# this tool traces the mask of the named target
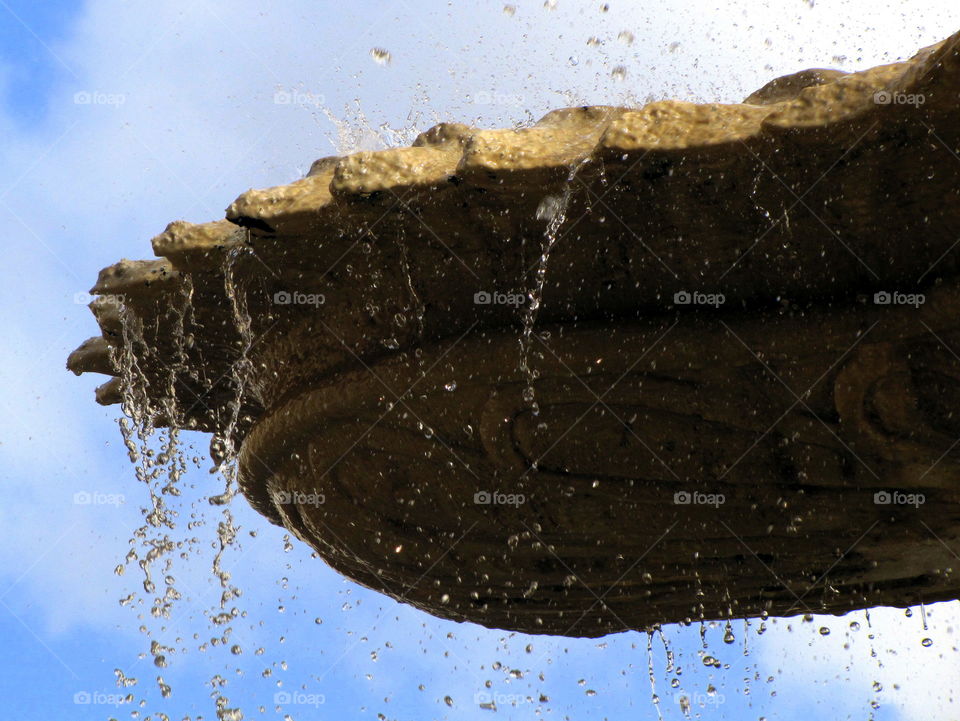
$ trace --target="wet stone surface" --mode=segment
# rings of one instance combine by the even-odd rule
[[[256,509],[316,549],[329,564],[355,580],[442,617],[533,633],[591,636],[690,620],[846,611],[878,605],[902,606],[960,597],[948,544],[960,537],[960,419],[960,290],[956,236],[960,223],[959,66],[956,36],[903,62],[849,75],[816,69],[775,81],[736,106],[662,101],[639,108],[590,107],[562,109],[521,130],[479,130],[451,122],[424,132],[412,146],[317,160],[308,177],[286,186],[243,193],[222,219],[198,226],[177,220],[152,241],[158,261],[123,261],[101,272],[92,308],[103,331],[71,355],[69,368],[115,376],[96,395],[163,426],[212,432],[214,459],[236,463],[236,484]]]

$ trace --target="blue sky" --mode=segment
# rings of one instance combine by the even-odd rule
[[[51,47],[65,38],[82,7],[82,3],[65,0],[38,3],[27,0],[5,0],[0,7],[5,14],[0,26],[0,63],[5,70],[4,105],[8,113],[24,128],[41,119],[48,109],[42,99],[49,99],[51,88],[65,76],[72,77],[73,71],[59,59]]]
[[[143,606],[121,607],[119,599],[141,589],[135,566],[116,576],[147,499],[122,446],[113,410],[93,403],[94,377],[75,378],[62,367],[69,351],[97,330],[79,296],[91,286],[99,269],[122,257],[150,257],[149,239],[177,217],[196,222],[215,219],[241,191],[293,181],[322,155],[406,141],[441,119],[501,127],[531,121],[557,106],[585,103],[640,103],[653,98],[736,101],[777,75],[816,65],[854,69],[899,59],[960,29],[960,9],[948,2],[781,2],[766,8],[753,0],[723,4],[666,0],[651,7],[615,0],[604,13],[597,2],[514,2],[512,16],[498,3],[289,1],[279,4],[201,0],[147,4],[100,0],[82,3],[0,0],[0,227],[4,227],[0,367],[0,608],[0,705],[11,718],[103,719],[129,717],[129,705],[112,706],[116,668],[139,681],[128,690],[147,702],[140,713],[215,718],[208,680],[216,673],[228,681],[222,692],[249,718],[490,718],[475,702],[477,693],[498,694],[499,717],[530,718],[539,706],[543,718],[653,718],[646,635],[629,633],[596,640],[531,637],[441,621],[347,582],[297,542],[285,551],[284,535],[237,499],[233,505],[243,550],[226,556],[248,616],[233,625],[239,657],[219,645],[199,653],[196,647],[215,633],[204,613],[216,603],[209,545],[219,516],[204,499],[219,489],[204,457],[208,439],[185,433],[186,457],[200,459],[187,476],[180,520],[195,512],[206,524],[181,536],[198,538],[172,572],[184,597],[173,618],[161,624]],[[877,720],[948,718],[960,680],[957,661],[958,603],[927,608],[927,632],[918,613],[875,610],[871,640],[863,612],[844,618],[770,622],[764,635],[735,622],[736,644],[723,644],[723,628],[707,629],[708,650],[730,667],[708,672],[701,662],[699,628],[664,630],[683,670],[680,690],[703,701],[702,718],[865,718],[874,699]],[[681,718],[661,641],[653,639],[654,677],[665,719]],[[175,648],[167,668],[155,668],[141,622],[157,641]],[[304,702],[276,711],[273,694],[296,692]],[[392,52],[388,66],[370,59],[373,46]],[[274,103],[277,92],[296,93],[297,104]],[[169,700],[159,696],[158,674],[173,688]],[[99,504],[76,503],[76,493],[94,494]],[[616,39],[622,29],[634,33],[632,45]],[[610,74],[620,64],[628,70],[624,81]]]

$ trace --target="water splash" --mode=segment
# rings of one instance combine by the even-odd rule
[[[375,126],[368,118],[357,99],[352,107],[348,105],[344,107],[342,117],[336,114],[326,106],[320,108],[320,112],[333,125],[336,135],[330,141],[335,153],[341,156],[363,151],[371,151],[411,145],[421,131],[424,120],[419,112],[415,110],[410,111],[403,126],[396,128],[385,122]]]

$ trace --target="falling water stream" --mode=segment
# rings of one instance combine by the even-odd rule
[[[123,343],[118,358],[123,389],[121,432],[138,480],[145,485],[149,498],[143,525],[134,532],[124,562],[115,568],[117,575],[124,575],[127,565],[136,562],[143,575],[143,598],[135,591],[124,596],[119,602],[138,610],[141,631],[149,639],[149,653],[157,669],[167,668],[173,654],[187,654],[182,637],[168,638],[174,627],[175,606],[184,598],[176,585],[175,567],[201,551],[204,541],[189,534],[207,524],[207,512],[195,505],[185,526],[179,522],[180,510],[169,505],[181,496],[180,482],[189,463],[179,440],[183,420],[176,402],[179,381],[188,376],[187,349],[192,346],[194,321],[192,307],[193,288],[188,276],[183,286],[182,307],[170,307],[175,362],[166,367],[167,377],[159,407],[151,399],[148,380],[142,370],[142,360],[154,354],[145,339],[141,320],[124,307],[121,314]],[[224,267],[225,296],[230,300],[240,345],[237,361],[231,367],[233,397],[227,404],[228,415],[223,432],[211,444],[223,490],[207,497],[208,506],[220,509],[210,573],[221,589],[217,604],[205,613],[212,636],[197,645],[198,652],[208,652],[212,647],[228,649],[233,656],[242,653],[242,647],[232,641],[235,623],[248,615],[235,604],[242,594],[223,565],[227,552],[238,551],[237,532],[230,506],[237,489],[236,449],[233,444],[250,373],[248,353],[253,342],[244,294],[236,290],[234,269],[243,249],[230,253]],[[218,674],[208,679],[218,721],[238,721],[244,717],[224,693],[228,681]],[[137,687],[138,679],[117,668],[117,685],[122,688]],[[148,615],[161,622],[158,630],[148,625],[141,609],[153,595]],[[162,699],[171,697],[172,687],[159,675],[156,680]],[[160,578],[165,591],[155,596]],[[193,456],[192,464],[200,466],[200,457]],[[165,367],[156,357],[154,367]],[[201,639],[201,633],[193,633],[193,639]],[[131,693],[126,701],[135,701]]]

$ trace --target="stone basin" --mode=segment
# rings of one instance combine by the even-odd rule
[[[428,130],[409,147],[317,160],[302,181],[241,195],[218,222],[173,222],[152,242],[157,261],[122,261],[102,271],[91,307],[103,332],[70,355],[69,368],[113,375],[96,396],[165,425],[214,433],[214,457],[236,456],[241,489],[254,508],[316,549],[330,565],[358,582],[441,617],[523,632],[589,636],[702,619],[847,611],[877,605],[903,606],[960,597],[953,569],[960,551],[960,202],[960,33],[902,62],[852,74],[816,69],[778,79],[737,105],[654,102],[641,108],[587,107],[556,110],[528,129],[480,130],[451,122]]]

